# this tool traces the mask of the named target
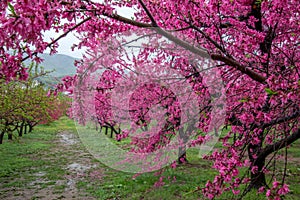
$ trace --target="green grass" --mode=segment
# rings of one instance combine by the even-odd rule
[[[42,178],[48,181],[38,183],[42,189],[54,184],[55,186],[56,180],[63,179],[65,172],[60,166],[58,162],[53,162],[53,160],[44,159],[49,154],[51,154],[50,149],[56,145],[53,142],[58,132],[62,130],[75,130],[75,127],[71,125],[73,122],[66,118],[62,118],[62,119],[49,125],[40,125],[36,127],[33,132],[23,135],[22,139],[16,136],[17,140],[10,141],[5,139],[3,144],[0,147],[0,156],[1,160],[0,169],[0,188],[22,188],[25,184],[30,188],[30,183],[36,181],[35,173],[44,172],[45,174]]]
[[[215,170],[211,169],[211,162],[205,161],[199,158],[199,153],[197,149],[189,149],[187,153],[188,164],[181,165],[174,169],[168,167],[164,169],[161,175],[165,177],[163,186],[159,187],[154,186],[160,176],[155,176],[154,172],[142,174],[134,178],[134,174],[117,171],[107,167],[91,157],[90,162],[98,166],[87,171],[85,176],[76,182],[77,189],[84,192],[82,199],[86,196],[92,196],[101,199],[164,199],[168,200],[185,199],[204,199],[199,192],[194,192],[198,186],[203,187],[207,180],[212,180],[217,173]],[[65,184],[59,185],[55,184],[59,180],[63,180],[71,174],[63,167],[68,164],[70,157],[74,156],[74,163],[77,156],[59,149],[54,150],[58,145],[53,141],[57,140],[57,133],[60,131],[66,131],[77,132],[73,121],[65,117],[59,120],[48,125],[40,125],[35,128],[33,132],[25,135],[20,139],[13,141],[4,140],[4,143],[0,147],[0,155],[1,161],[0,168],[0,197],[6,193],[1,188],[21,188],[25,186],[29,189],[33,187],[30,183],[36,180],[36,173],[44,172],[40,177],[44,180],[39,184],[40,188],[44,188],[53,187],[55,192],[59,194],[63,192],[67,186]],[[299,161],[300,155],[299,151],[300,145],[300,141],[298,141],[289,148],[289,153],[295,160],[288,165],[289,170],[286,182],[287,181],[292,191],[285,199],[297,199],[300,195],[300,165]],[[265,199],[265,195],[259,195],[254,191],[248,194],[244,199]],[[226,192],[217,199],[232,199],[237,198],[230,192]],[[121,146],[129,144],[127,140],[119,142],[113,142]],[[84,149],[84,145],[80,144],[76,148]],[[283,173],[279,167],[275,173]],[[283,163],[279,161],[278,162],[283,168]],[[95,176],[96,171],[100,176]],[[176,177],[176,182],[173,178]],[[244,189],[243,187],[238,189]]]
[[[1,148],[0,155],[1,160],[0,171],[0,177],[9,176],[13,174],[21,172],[25,170],[30,167],[34,168],[43,166],[44,162],[41,160],[33,160],[28,157],[28,155],[32,155],[44,150],[46,150],[52,145],[43,141],[47,138],[49,140],[53,139],[55,135],[55,131],[45,131],[37,129],[36,131],[40,131],[38,135],[31,133],[26,135],[21,139],[17,141],[4,141],[4,144],[0,145],[0,150]]]

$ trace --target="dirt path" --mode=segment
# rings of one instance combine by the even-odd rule
[[[28,176],[30,176],[32,181],[28,182],[24,185],[14,186],[13,187],[1,188],[0,191],[4,192],[5,196],[0,198],[7,200],[26,200],[41,199],[45,200],[60,199],[79,199],[90,200],[95,199],[87,194],[85,191],[78,189],[77,184],[81,181],[85,181],[90,178],[91,173],[96,174],[98,178],[101,178],[101,171],[97,168],[99,164],[97,162],[93,162],[93,158],[85,149],[80,142],[77,135],[68,131],[64,131],[57,134],[54,147],[47,152],[42,152],[36,155],[30,155],[31,158],[37,160],[41,159],[45,161],[46,165],[38,169],[34,169],[28,170]],[[15,182],[25,177],[21,177],[11,178],[8,182]],[[94,181],[100,181],[98,179]]]

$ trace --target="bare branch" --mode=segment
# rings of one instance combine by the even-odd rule
[[[188,43],[182,40],[177,37],[174,36],[168,32],[158,27],[157,27],[152,30],[156,31],[159,34],[164,36],[175,43],[176,44],[193,53],[202,57],[207,58],[211,58],[206,49],[202,48],[194,47],[196,46],[191,45]]]

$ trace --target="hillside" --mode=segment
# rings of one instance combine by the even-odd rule
[[[76,67],[74,66],[74,62],[76,58],[66,55],[62,54],[51,55],[47,54],[43,54],[39,56],[44,60],[39,66],[43,67],[44,71],[47,71],[52,72],[47,75],[48,76],[40,77],[37,79],[42,82],[48,87],[52,87],[58,83],[61,79],[63,77],[67,75],[74,75],[76,72]],[[29,65],[31,62],[31,60],[27,60],[26,62],[25,60],[25,65]]]
[[[40,57],[45,60],[39,65],[43,67],[45,71],[54,71],[49,74],[54,77],[59,77],[67,75],[72,75],[76,73],[76,69],[74,65],[74,60],[75,62],[76,58],[66,55],[62,54],[51,55],[47,54],[42,54]],[[30,60],[24,62],[27,65],[32,61]]]

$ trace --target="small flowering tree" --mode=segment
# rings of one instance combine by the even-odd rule
[[[197,93],[209,102],[203,101],[207,110],[202,112],[203,118],[198,125],[203,131],[209,122],[213,122],[209,104],[212,94],[200,89],[206,83],[198,74],[201,70],[190,62],[186,54],[180,55],[165,49],[156,55],[157,60],[150,56],[154,48],[158,53],[159,45],[159,36],[163,36],[172,42],[173,48],[180,48],[202,58],[209,57],[218,63],[213,66],[219,70],[224,87],[220,92],[226,99],[226,116],[224,125],[231,128],[221,141],[224,148],[214,150],[212,154],[204,157],[213,161],[213,167],[220,172],[212,181],[208,181],[204,188],[200,188],[206,197],[213,198],[228,190],[243,195],[253,188],[264,191],[269,199],[279,198],[290,190],[285,182],[285,174],[272,176],[272,185],[268,185],[265,177],[276,165],[277,152],[282,149],[286,149],[300,137],[299,114],[299,78],[300,58],[299,46],[300,2],[296,0],[281,1],[277,0],[213,0],[209,1],[193,0],[178,2],[169,0],[159,1],[152,0],[146,1],[139,0],[125,1],[106,1],[100,4],[90,0],[60,1],[49,1],[5,0],[0,6],[1,31],[0,36],[0,61],[1,65],[0,76],[8,81],[18,77],[23,80],[27,78],[26,68],[22,67],[21,62],[30,57],[39,62],[38,54],[50,47],[52,53],[56,53],[57,41],[71,31],[76,31],[82,40],[79,44],[75,44],[74,48],[85,46],[100,53],[90,55],[95,61],[101,57],[103,67],[121,75],[128,73],[125,69],[129,70],[144,66],[145,70],[158,69],[163,63],[167,63],[177,69],[179,74],[187,79]],[[127,58],[137,64],[130,66],[119,52],[110,49],[106,39],[113,38],[130,30],[142,34],[157,34],[151,41],[152,47],[139,51],[139,57]],[[73,109],[83,120],[87,114],[97,115],[88,111],[94,109],[95,99],[91,98],[88,107],[77,100]],[[61,36],[47,43],[42,39],[43,32],[52,28],[65,32]],[[80,94],[74,92],[73,96],[85,96],[89,82],[96,86],[95,82],[89,78],[82,79],[74,78],[81,86]],[[133,18],[118,15],[116,8],[131,8],[135,12]],[[83,75],[97,71],[89,65],[83,64],[78,67],[77,73]],[[242,193],[235,188],[242,184],[247,184],[246,190]],[[241,178],[240,174],[243,167],[249,168],[249,173]],[[157,67],[147,65],[147,59],[157,63]],[[206,141],[200,136],[196,140],[199,144]],[[120,41],[111,39],[113,46]],[[17,54],[10,54],[8,50],[15,50]],[[151,33],[148,28],[154,28]]]

